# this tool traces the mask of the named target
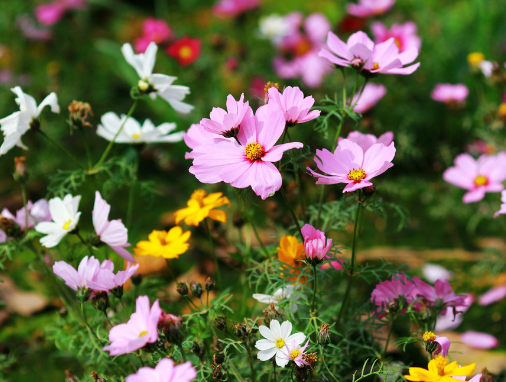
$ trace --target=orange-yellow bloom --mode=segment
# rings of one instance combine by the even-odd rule
[[[299,242],[295,236],[290,236],[284,235],[280,241],[280,246],[277,248],[279,261],[286,264],[291,267],[296,268],[302,266],[305,259],[304,244]],[[290,269],[289,274],[293,274],[297,275],[301,273],[300,269]],[[297,281],[298,277],[291,277],[288,281],[292,282]],[[302,282],[306,280],[305,276],[299,279]],[[284,269],[289,268],[287,267],[283,267]],[[285,275],[281,274],[282,278]]]
[[[190,231],[184,232],[181,227],[177,226],[167,231],[160,231],[154,230],[148,235],[149,241],[142,241],[138,242],[136,248],[134,248],[134,253],[138,255],[143,255],[168,258],[168,259],[177,258],[188,250],[189,246],[187,242],[190,237],[191,233]]]
[[[226,204],[230,207],[230,203],[228,197],[222,197],[222,193],[212,193],[206,196],[206,191],[200,189],[193,192],[190,199],[187,203],[187,208],[180,209],[174,214],[176,219],[176,224],[179,224],[180,221],[184,220],[187,225],[192,225],[197,226],[207,217],[220,222],[226,222],[226,214],[224,211],[214,209]]]
[[[456,382],[454,376],[468,376],[473,373],[476,367],[476,363],[466,366],[459,367],[456,361],[449,364],[447,359],[441,356],[437,356],[428,363],[428,370],[416,367],[409,368],[409,375],[404,376],[408,381],[423,382]]]

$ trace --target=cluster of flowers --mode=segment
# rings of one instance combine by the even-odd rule
[[[4,208],[1,213],[1,217],[7,221],[2,221],[1,226],[6,229],[0,229],[0,243],[6,242],[11,237],[17,236],[17,233],[25,232],[28,229],[35,227],[37,223],[51,220],[51,216],[49,212],[49,206],[47,200],[41,199],[34,203],[28,201],[26,206],[16,211],[15,215],[11,213],[8,209]]]

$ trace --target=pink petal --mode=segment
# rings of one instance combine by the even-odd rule
[[[282,157],[284,152],[291,149],[298,148],[302,148],[303,144],[299,142],[291,142],[293,143],[288,143],[277,145],[272,148],[266,153],[262,159],[265,162],[275,162],[280,161]]]
[[[253,173],[251,177],[251,186],[254,192],[264,200],[273,194],[280,189],[282,184],[282,180],[281,175],[279,171],[272,163],[268,162],[256,161],[253,165],[251,169]]]
[[[490,334],[472,331],[463,332],[460,338],[460,341],[469,346],[474,348],[481,349],[488,349],[496,347],[499,345],[499,340]]]
[[[393,141],[388,147],[380,143],[377,143],[370,147],[365,153],[364,158],[363,169],[366,173],[368,179],[381,174],[382,173],[392,166],[391,162],[395,155],[396,150]]]
[[[483,199],[485,195],[485,191],[483,186],[474,190],[468,192],[464,195],[463,200],[464,203],[470,203],[477,202]]]
[[[96,233],[100,236],[106,227],[108,220],[108,216],[110,212],[110,205],[102,198],[100,193],[97,190],[95,194],[95,199],[94,208],[92,213],[92,217],[93,223]]]
[[[502,286],[492,288],[481,296],[479,298],[479,304],[483,306],[485,306],[500,300],[504,299],[506,296],[506,285],[502,285]]]

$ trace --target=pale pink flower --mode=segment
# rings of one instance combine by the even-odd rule
[[[251,186],[254,192],[264,200],[275,193],[281,187],[282,181],[280,172],[272,163],[280,160],[284,152],[290,149],[303,147],[303,143],[297,142],[275,145],[285,129],[285,119],[282,111],[276,103],[270,103],[259,108],[254,117],[244,119],[237,137],[238,142],[231,139],[223,140],[198,146],[190,153],[193,157],[193,165],[190,169],[190,173],[194,174],[201,183],[215,183],[223,181],[237,188],[244,188]]]
[[[490,334],[472,331],[467,331],[462,333],[460,337],[460,341],[466,345],[474,348],[481,349],[488,349],[496,347],[499,345],[499,340]]]
[[[386,146],[388,146],[393,142],[394,136],[393,132],[387,132],[378,137],[374,135],[370,134],[364,134],[358,131],[354,131],[349,133],[346,139],[350,140],[354,142],[361,147],[364,152],[368,150],[372,146],[375,144],[380,143]],[[345,138],[338,137],[338,144],[345,139]]]
[[[314,110],[310,112],[311,107],[313,106],[315,101],[312,96],[305,97],[302,91],[297,87],[288,86],[284,90],[281,94],[278,89],[274,87],[271,87],[268,92],[268,96],[269,102],[274,102],[278,104],[284,112],[286,122],[288,126],[294,126],[299,123],[307,122],[320,116],[321,110]]]
[[[244,102],[244,94],[241,94],[240,100],[236,101],[234,97],[229,94],[227,98],[226,107],[227,105],[227,111],[221,108],[213,108],[210,114],[210,119],[204,118],[199,123],[209,132],[229,138],[236,137],[245,118],[253,119],[253,112],[248,101]]]
[[[351,35],[345,43],[336,35],[332,32],[328,33],[327,45],[328,49],[322,48],[319,53],[320,56],[325,58],[335,65],[355,68],[360,71],[363,76],[370,77],[381,73],[386,74],[395,74],[406,75],[411,74],[421,65],[418,63],[405,67],[403,66],[413,62],[418,57],[418,51],[415,47],[411,47],[400,53],[393,37],[384,42],[375,44],[364,32],[360,31]]]
[[[506,190],[503,190],[501,194],[501,201],[502,203],[500,207],[500,210],[495,213],[494,216],[495,217],[499,216],[501,214],[506,214]]]
[[[131,316],[128,322],[117,325],[112,328],[109,333],[109,340],[111,344],[103,348],[104,351],[109,351],[111,356],[113,356],[130,353],[142,348],[148,343],[155,343],[158,339],[158,332],[157,327],[159,319],[162,313],[158,299],[154,302],[152,307],[150,308],[149,296],[139,296],[136,301],[136,311]]]
[[[464,305],[466,297],[465,295],[456,295],[448,281],[443,279],[440,279],[435,282],[434,287],[420,280],[416,282],[417,290],[417,295],[423,298],[429,305],[441,308],[443,312],[448,307],[454,307]]]
[[[506,296],[506,285],[502,285],[493,288],[489,290],[485,293],[479,297],[479,304],[483,306],[485,306],[501,300],[505,298]]]
[[[332,239],[327,239],[325,235],[322,231],[315,229],[312,225],[306,224],[301,229],[302,235],[304,239],[304,246],[306,257],[309,262],[317,264],[321,263],[326,256],[328,252],[331,248],[332,243]]]
[[[320,150],[316,150],[316,156],[314,159],[319,170],[331,175],[324,175],[317,173],[308,167],[308,169],[312,175],[319,178],[316,184],[330,184],[345,183],[347,184],[342,193],[350,192],[373,185],[370,180],[376,176],[381,174],[394,165],[390,162],[392,161],[396,150],[393,142],[388,146],[378,142],[365,151],[356,143],[348,139],[344,139],[338,145],[333,154],[326,149]]]
[[[144,53],[150,43],[153,42],[159,45],[164,43],[168,41],[172,36],[172,31],[165,20],[161,20],[153,18],[148,18],[144,21],[142,29],[143,33],[141,37],[137,38],[134,43],[135,50],[139,53]]]
[[[28,201],[26,207],[28,211],[28,229],[33,228],[39,222],[47,221],[51,221],[51,216],[49,210],[49,206],[47,200],[41,199],[34,203]],[[4,209],[1,213],[2,217],[10,219],[16,222],[20,226],[21,231],[25,231],[25,222],[26,224],[25,215],[25,207],[24,207],[17,211],[15,216],[8,209]]]
[[[360,92],[355,93],[351,101],[351,105],[355,105],[352,110],[357,113],[365,113],[373,107],[383,98],[387,91],[386,87],[381,84],[367,83],[361,95]]]
[[[125,382],[189,382],[193,380],[197,377],[197,373],[190,361],[184,363],[179,365],[174,365],[173,359],[166,358],[162,358],[154,368],[146,367],[142,367],[134,374],[127,376]]]
[[[138,268],[139,268],[140,264],[130,265],[130,263],[127,263],[127,268],[114,274],[114,264],[108,260],[105,260],[102,264],[98,272],[92,280],[87,283],[87,285],[90,289],[100,291],[110,291],[114,289],[122,286],[134,275]]]
[[[212,7],[213,14],[220,17],[236,17],[241,14],[254,9],[258,7],[260,0],[220,0]]]
[[[391,303],[402,307],[403,309],[407,308],[410,304],[416,300],[415,296],[416,294],[416,286],[414,282],[408,279],[406,275],[402,274],[396,274],[389,280],[383,281],[377,284],[371,295],[371,302],[378,306],[377,312],[381,312],[388,309]]]
[[[42,28],[36,25],[34,20],[27,14],[24,14],[19,16],[16,20],[16,25],[23,35],[25,37],[30,40],[39,41],[46,41],[52,39],[53,33],[47,28]]]
[[[449,84],[445,83],[443,84],[437,84],[431,93],[431,97],[434,101],[450,104],[458,104],[463,102],[467,98],[469,91],[467,87],[463,84]]]
[[[380,15],[386,12],[395,4],[395,0],[359,0],[358,4],[348,3],[346,8],[348,13],[354,16],[362,18],[366,18]]]
[[[466,153],[458,155],[454,161],[454,167],[450,167],[444,172],[443,177],[445,181],[468,191],[463,198],[463,203],[470,203],[482,200],[487,192],[501,192],[504,188],[503,182],[506,180],[506,152],[501,152],[496,155],[482,155],[476,160],[470,155]]]
[[[400,52],[402,52],[413,46],[418,50],[420,50],[421,44],[421,40],[417,33],[417,25],[413,22],[406,22],[403,24],[393,24],[389,30],[382,22],[376,21],[371,26],[371,30],[374,36],[376,44],[386,41],[391,38],[394,38],[394,41],[398,47]]]
[[[281,352],[286,358],[287,360],[292,361],[299,367],[303,367],[310,364],[304,360],[305,350],[309,345],[309,339],[303,347],[295,341],[293,339],[290,344],[285,344],[285,348],[287,351],[287,353]]]
[[[87,289],[90,282],[94,280],[101,268],[100,261],[92,257],[85,256],[81,261],[77,270],[69,264],[64,261],[57,261],[53,266],[53,272],[64,280],[66,285],[77,291]]]
[[[223,137],[211,132],[207,131],[202,125],[198,124],[192,124],[186,133],[184,131],[184,141],[187,146],[192,150],[201,145],[210,144],[216,139],[224,139]],[[193,159],[193,154],[186,152],[185,155],[185,159]]]
[[[131,246],[128,242],[128,231],[120,219],[109,221],[108,219],[110,211],[110,205],[103,199],[98,191],[96,191],[94,208],[92,212],[93,219],[93,224],[96,232],[102,242],[108,245],[119,255],[128,261],[136,262],[135,258],[123,247]]]
[[[444,337],[436,336],[436,339],[434,340],[437,344],[437,348],[434,352],[435,355],[441,354],[444,358],[448,355],[451,342],[447,337]]]
[[[465,294],[464,304],[455,307],[455,311],[460,313],[454,314],[453,309],[448,309],[437,317],[436,325],[435,329],[437,332],[442,331],[448,330],[452,330],[458,327],[462,323],[463,319],[463,314],[467,311],[474,301],[474,296],[471,294]]]

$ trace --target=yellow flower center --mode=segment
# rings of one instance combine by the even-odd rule
[[[434,362],[435,365],[437,369],[439,377],[440,376],[444,376],[445,374],[444,369],[447,364],[447,361],[445,357],[441,356],[437,356],[430,362]]]
[[[137,139],[139,139],[141,135],[136,133],[134,134],[132,134],[132,138]]]
[[[185,59],[190,58],[192,54],[192,50],[191,48],[187,46],[183,46],[179,51],[179,53],[180,57]]]
[[[485,58],[483,54],[479,52],[476,52],[469,54],[467,58],[470,65],[475,67],[476,66],[480,64]]]
[[[364,170],[362,169],[353,169],[348,172],[348,179],[356,182],[360,182],[362,180],[366,177],[366,174]]]
[[[487,177],[482,175],[480,175],[476,177],[474,181],[475,186],[479,187],[481,186],[485,186],[489,184],[489,181]]]
[[[501,118],[506,118],[506,103],[502,103],[499,107],[498,109],[498,113]]]
[[[138,338],[139,336],[139,338],[144,336],[148,334],[148,331],[143,331],[139,334]]]
[[[428,331],[423,334],[423,339],[425,342],[430,341],[432,341],[436,339],[436,335],[432,332]]]
[[[146,81],[141,79],[141,80],[138,81],[138,87],[141,91],[145,91],[148,90],[149,86],[150,86],[149,82]]]
[[[285,341],[282,339],[277,339],[275,343],[275,344],[277,348],[281,348],[285,345]]]
[[[247,158],[251,161],[254,161],[260,159],[264,154],[265,153],[263,148],[259,143],[255,142],[246,145],[245,150],[245,154]]]
[[[291,350],[289,354],[291,359],[294,359],[300,356],[301,353],[299,349],[294,349],[296,350]]]
[[[72,222],[72,220],[68,220],[68,222],[67,220],[63,226],[63,229],[66,230],[68,230],[70,225]]]
[[[379,64],[378,63],[374,63],[373,66],[373,70],[375,70],[379,69]]]

